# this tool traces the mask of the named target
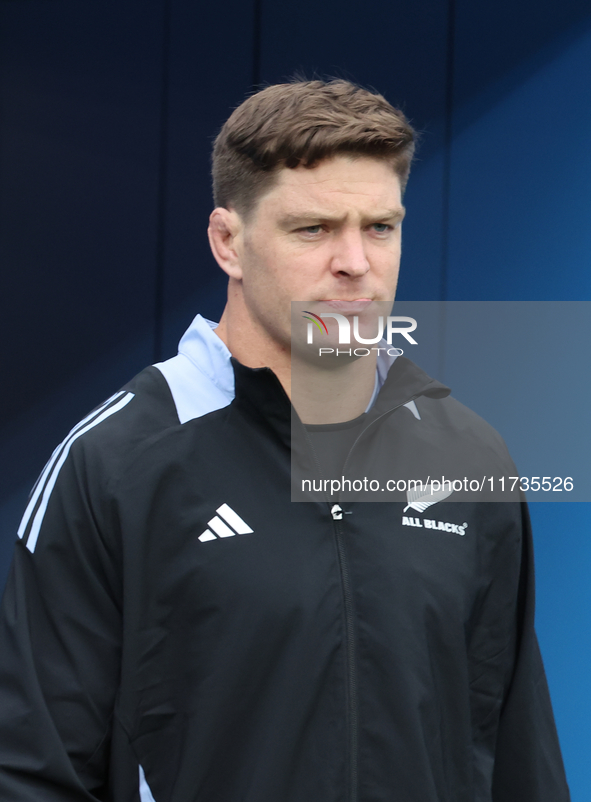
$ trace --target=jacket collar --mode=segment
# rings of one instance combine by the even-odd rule
[[[372,410],[374,414],[379,415],[413,400],[420,396],[425,396],[436,399],[448,396],[451,392],[450,388],[433,379],[413,362],[402,356],[398,356],[391,366]]]
[[[290,426],[292,410],[289,400],[281,384],[270,368],[248,368],[233,358],[228,348],[214,332],[217,324],[197,315],[179,343],[179,351],[230,399],[234,396],[237,404],[247,406],[251,414],[262,418],[282,429]],[[429,376],[409,359],[401,356],[394,359],[380,359],[378,363],[378,380],[382,386],[371,412],[373,416],[383,414],[420,396],[442,398],[450,394],[450,389]]]
[[[179,343],[179,354],[187,358],[192,364],[224,393],[230,397],[234,396],[234,375],[231,363],[231,353],[223,341],[216,335],[214,331],[218,324],[205,318],[198,314],[194,319]]]

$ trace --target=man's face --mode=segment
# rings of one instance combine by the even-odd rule
[[[371,302],[393,301],[398,277],[401,248],[401,222],[404,215],[399,179],[389,162],[366,157],[337,156],[322,162],[313,168],[282,169],[273,188],[260,199],[251,219],[242,228],[235,242],[242,274],[241,282],[245,305],[252,323],[278,346],[289,348],[291,329],[291,301],[302,301],[311,312],[336,312],[351,316],[360,314],[371,307]]]

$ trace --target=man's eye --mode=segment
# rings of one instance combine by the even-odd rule
[[[388,224],[381,223],[377,223],[372,226],[376,233],[385,233],[393,228]]]
[[[321,232],[322,228],[323,227],[320,224],[314,225],[304,227],[298,230],[305,234],[315,235]]]

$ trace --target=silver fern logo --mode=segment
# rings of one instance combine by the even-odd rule
[[[433,490],[433,483],[428,484],[422,484],[412,489],[407,490],[407,499],[408,503],[402,512],[406,512],[410,508],[418,512],[423,512],[429,507],[449,497],[453,492],[452,488]]]

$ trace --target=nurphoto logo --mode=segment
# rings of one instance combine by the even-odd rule
[[[338,345],[351,345],[351,333],[355,342],[361,345],[374,345],[384,340],[391,346],[393,335],[397,334],[402,336],[411,344],[416,345],[417,341],[409,334],[417,328],[417,322],[414,318],[405,316],[378,316],[377,321],[377,332],[375,336],[365,337],[360,334],[359,315],[353,316],[353,329],[352,333],[350,319],[343,314],[333,312],[320,315],[304,310],[302,316],[309,321],[307,327],[307,344],[313,344],[316,328],[323,335],[328,336],[329,332],[324,319],[331,318],[337,321],[338,327]],[[356,356],[362,356],[369,355],[371,351],[376,349],[358,348],[353,351]],[[319,355],[335,353],[335,348],[320,348]],[[400,355],[404,352],[401,348],[388,349],[388,353]],[[336,353],[346,353],[351,355],[351,349],[342,351],[336,348]],[[401,326],[400,324],[410,324]]]

